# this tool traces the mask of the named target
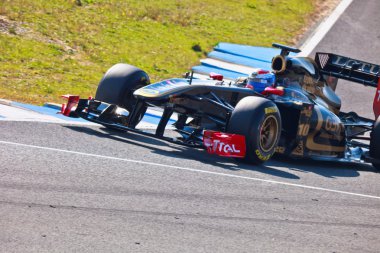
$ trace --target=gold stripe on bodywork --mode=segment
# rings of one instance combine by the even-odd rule
[[[316,127],[313,133],[308,136],[306,143],[306,147],[311,150],[314,151],[325,151],[330,152],[328,151],[335,152],[343,152],[345,151],[345,147],[334,146],[330,145],[319,144],[314,142],[314,139],[315,137],[321,129],[323,125],[323,116],[318,106],[316,106],[314,107],[317,114],[318,120],[317,126]]]

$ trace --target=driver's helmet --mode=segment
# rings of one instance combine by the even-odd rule
[[[275,82],[275,74],[271,73],[268,71],[254,71],[248,78],[246,88],[249,88],[254,90],[255,91],[260,93],[264,91],[266,87],[273,86]]]

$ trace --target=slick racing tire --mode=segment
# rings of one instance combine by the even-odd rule
[[[378,117],[374,125],[373,129],[371,133],[370,150],[370,156],[373,158],[380,160],[380,117]],[[380,170],[380,163],[378,162],[376,162],[372,165],[378,170]]]
[[[133,92],[138,89],[149,84],[150,82],[149,76],[142,70],[129,64],[124,64],[120,63],[111,67],[106,73],[103,77],[99,84],[96,92],[95,99],[101,101],[112,104],[115,104],[126,109],[127,109],[130,113],[136,101],[133,95]]]
[[[274,153],[280,138],[281,130],[281,118],[277,106],[271,101],[265,98],[249,96],[239,101],[231,115],[228,125],[227,130],[228,133],[232,133],[244,135],[246,139],[246,156],[243,160],[255,164],[260,164],[270,159]]]
[[[111,67],[106,73],[103,77],[99,84],[96,92],[95,99],[101,101],[111,104],[115,104],[118,106],[128,110],[130,114],[136,102],[136,99],[133,95],[134,91],[144,86],[148,85],[150,81],[149,77],[146,72],[134,66],[127,64],[120,63]],[[146,109],[140,113],[137,119],[136,124],[140,122],[142,118],[145,113]],[[125,125],[129,117],[128,117],[121,122],[120,123]]]

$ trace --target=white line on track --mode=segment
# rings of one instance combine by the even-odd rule
[[[314,49],[320,42],[325,36],[335,23],[348,7],[352,2],[354,0],[342,0],[338,6],[335,9],[329,17],[325,20],[314,30],[312,34],[305,42],[300,48],[303,51],[297,55],[299,56],[309,56]]]
[[[67,150],[40,146],[19,143],[4,141],[0,141],[1,144],[10,145],[43,150],[52,151],[71,154],[76,155],[80,155],[90,157],[120,161],[129,162],[139,164],[150,165],[160,167],[167,169],[174,169],[193,172],[197,173],[201,173],[220,176],[262,182],[267,183],[287,186],[327,192],[336,193],[354,196],[374,199],[378,199],[380,200],[379,196],[368,195],[343,191],[324,188],[284,182],[272,180],[243,176],[217,172],[214,172],[202,170],[190,168],[157,163],[151,162],[147,162],[135,160],[130,159],[99,155]]]

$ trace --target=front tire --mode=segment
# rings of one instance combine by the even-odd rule
[[[373,129],[371,133],[370,150],[370,155],[372,158],[379,159],[380,161],[380,117],[378,117],[374,125]],[[380,170],[380,163],[376,163],[378,162],[372,164],[378,170]]]
[[[96,92],[95,99],[104,102],[111,104],[115,104],[118,106],[128,110],[129,113],[131,113],[136,103],[136,99],[133,95],[134,91],[149,84],[150,80],[146,72],[134,66],[127,64],[120,63],[111,67],[106,73],[103,77],[99,84]],[[136,124],[140,122],[147,108],[145,108],[138,117]],[[119,122],[125,125],[129,117],[128,117]]]
[[[95,99],[101,101],[112,104],[115,104],[128,110],[131,111],[136,101],[133,95],[133,92],[138,89],[149,84],[150,82],[149,76],[142,70],[132,65],[119,63],[111,67],[106,73],[103,77],[99,84],[96,92]]]
[[[245,161],[255,164],[260,164],[270,159],[274,153],[280,138],[281,130],[281,118],[277,106],[271,101],[265,98],[249,96],[251,97],[246,97],[239,101],[231,115],[227,129],[227,133],[232,133],[244,135],[246,139],[246,154]]]

